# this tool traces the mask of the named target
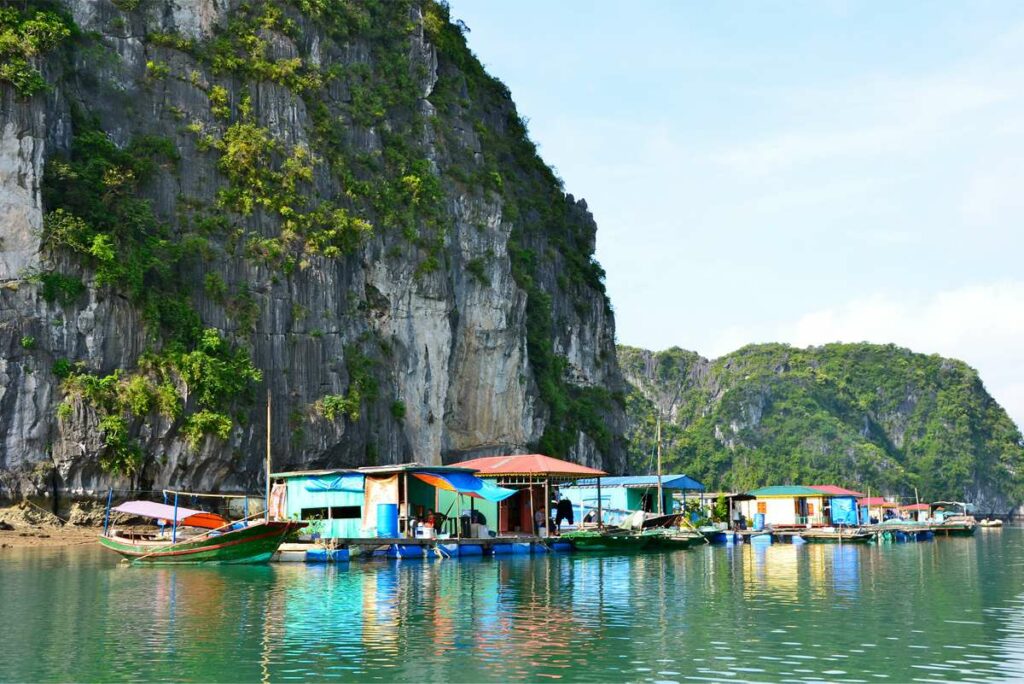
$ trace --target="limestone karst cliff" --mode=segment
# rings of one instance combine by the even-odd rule
[[[0,496],[123,486],[250,489],[262,481],[265,391],[271,390],[275,462],[282,467],[458,460],[466,456],[537,449],[618,472],[625,466],[623,386],[615,361],[614,322],[594,254],[595,224],[584,202],[572,197],[538,156],[505,86],[485,73],[442,4],[425,1],[272,0],[32,0],[3,7],[0,100]]]

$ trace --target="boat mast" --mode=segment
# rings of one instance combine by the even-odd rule
[[[657,492],[658,502],[657,511],[659,515],[664,515],[663,504],[662,471],[662,456],[661,433],[661,420],[660,409],[657,418]]]
[[[270,520],[270,511],[269,509],[271,492],[271,394],[270,385],[268,380],[266,406],[266,458],[265,471],[266,479],[265,518],[268,523]]]

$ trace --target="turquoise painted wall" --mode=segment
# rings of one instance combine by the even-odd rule
[[[287,479],[286,513],[287,517],[302,520],[302,509],[347,506],[359,506],[360,516],[353,519],[332,520],[316,523],[322,538],[346,538],[361,537],[361,513],[365,495],[361,492],[311,492],[306,490],[306,485],[318,478],[312,477],[296,477]]]
[[[641,509],[642,499],[647,490],[639,488],[613,487],[601,487],[601,503],[605,522],[614,524],[621,521],[626,512],[632,512]],[[564,486],[560,488],[560,493],[573,503],[578,520],[581,511],[585,511],[597,507],[597,487],[584,487]],[[672,512],[674,504],[671,490],[663,489],[663,510],[667,513]],[[652,488],[650,494],[656,497],[656,488]],[[655,505],[652,510],[656,511]]]
[[[472,507],[481,512],[486,519],[488,528],[497,531],[498,515],[498,504],[481,499],[472,499]],[[448,516],[453,518],[458,515],[459,506],[456,502],[456,495],[453,491],[438,490],[439,501],[438,512],[443,514],[447,512]],[[471,506],[471,497],[463,495],[461,504],[463,512],[469,510]]]

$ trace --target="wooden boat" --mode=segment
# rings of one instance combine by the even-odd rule
[[[826,528],[819,528],[815,529],[810,529],[797,535],[807,542],[820,543],[865,543],[871,541],[874,536],[874,532],[868,530],[860,529]]]
[[[973,519],[961,519],[959,516],[955,518],[943,520],[942,522],[933,524],[932,529],[936,535],[953,536],[972,536],[975,532],[978,525]]]
[[[112,509],[115,511],[162,521],[171,521],[171,532],[142,532],[105,529],[99,540],[100,544],[133,562],[158,564],[179,563],[261,563],[269,561],[289,533],[305,526],[304,522],[288,521],[229,522],[220,515],[147,501],[131,501]]]
[[[240,564],[263,563],[269,561],[289,533],[302,527],[304,523],[285,521],[261,521],[256,523],[220,532],[212,531],[185,538],[175,543],[159,535],[135,535],[115,530],[99,538],[101,545],[120,554],[125,558],[134,562],[159,564],[176,563],[207,563]]]
[[[652,548],[673,549],[686,549],[698,542],[704,543],[704,536],[697,531],[675,528],[656,528],[643,531],[642,535],[648,538],[648,543]]]
[[[625,553],[638,551],[648,546],[651,540],[649,536],[617,528],[608,528],[601,530],[578,530],[561,534],[561,540],[571,542],[577,551]]]

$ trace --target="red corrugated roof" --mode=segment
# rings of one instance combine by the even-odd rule
[[[864,497],[863,493],[850,490],[834,485],[812,485],[811,488],[834,496],[841,496]]]
[[[485,457],[469,460],[455,465],[477,470],[479,475],[488,476],[511,475],[592,476],[605,476],[607,472],[540,454],[518,455]]]
[[[919,503],[902,506],[900,507],[902,510],[913,511],[925,511],[929,510],[929,504],[925,503]]]
[[[872,497],[870,498],[863,498],[858,501],[859,505],[866,506],[898,507],[898,504],[887,500],[882,497]]]

